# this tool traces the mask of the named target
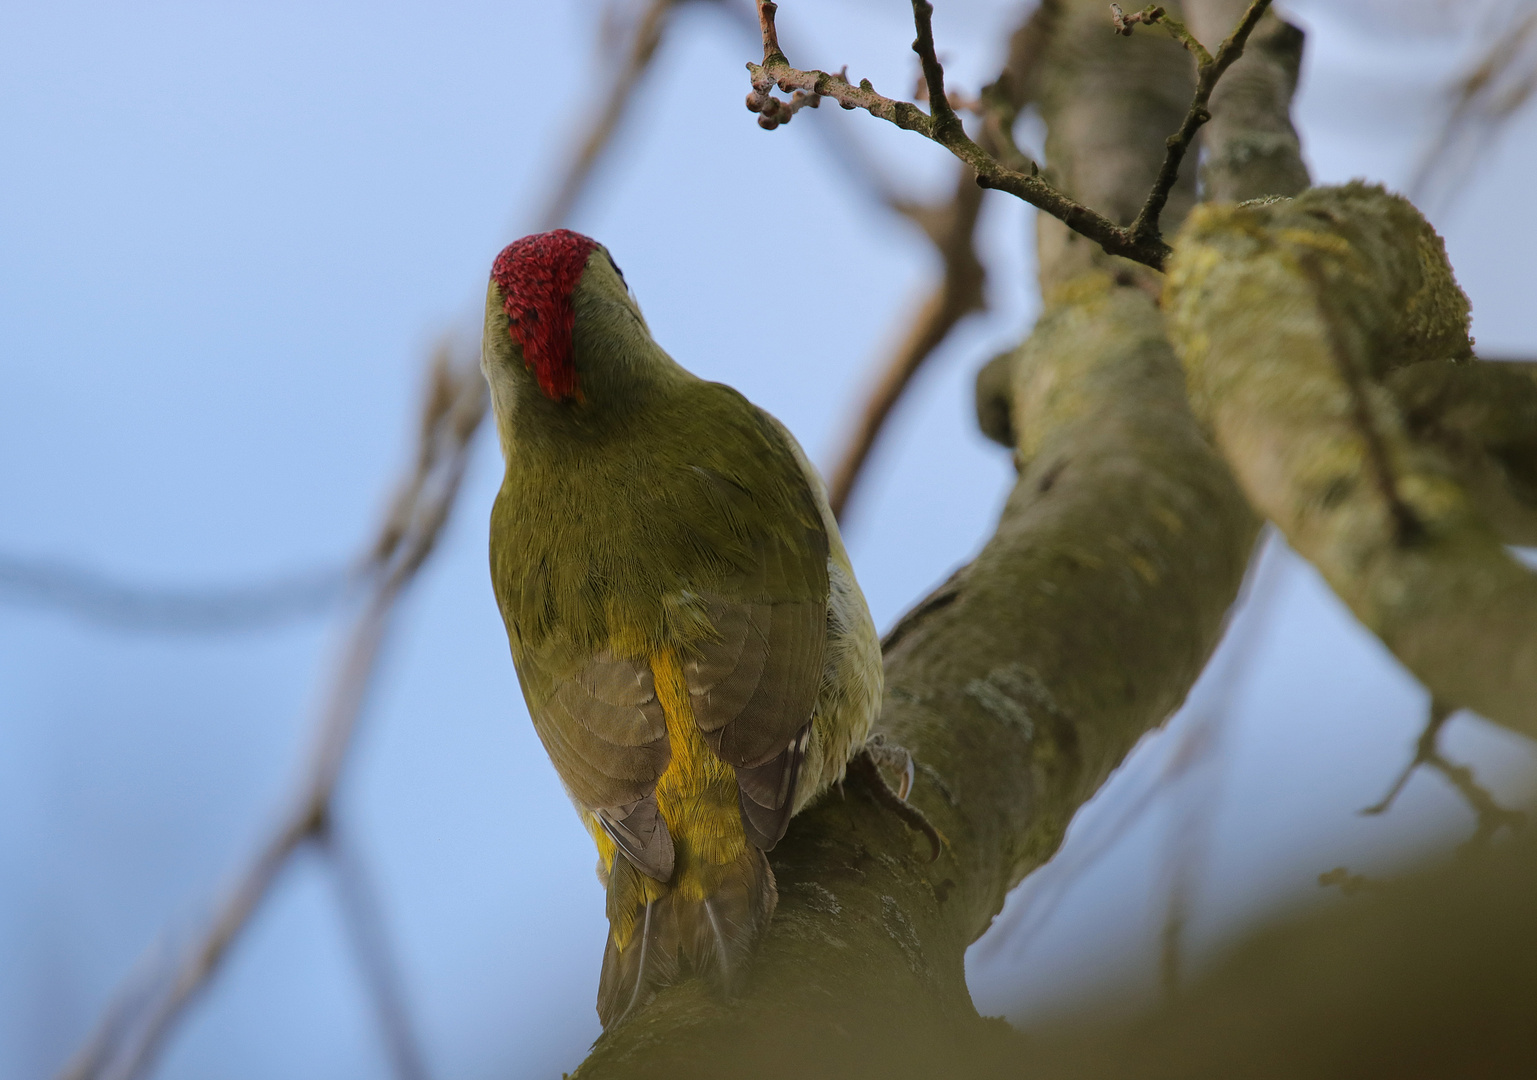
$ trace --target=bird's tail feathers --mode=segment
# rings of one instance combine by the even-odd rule
[[[621,854],[614,858],[608,882],[608,913],[610,928],[599,987],[598,1010],[605,1029],[620,1022],[661,988],[691,974],[702,976],[723,996],[730,996],[749,963],[753,949],[778,900],[773,874],[763,851],[749,843],[734,862],[711,873],[713,889],[697,888],[684,867],[665,885],[638,872]]]

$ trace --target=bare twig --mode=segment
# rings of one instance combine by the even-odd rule
[[[429,1073],[407,1009],[403,982],[389,944],[389,938],[375,892],[352,844],[339,835],[334,819],[317,838],[334,882],[345,925],[376,1012],[397,1080],[427,1080]]]
[[[916,36],[912,47],[920,59],[931,109],[926,114],[913,103],[888,98],[876,92],[867,78],[854,87],[845,74],[792,68],[779,45],[775,20],[778,5],[771,0],[757,0],[764,53],[762,64],[747,63],[752,87],[747,108],[760,114],[760,124],[770,129],[788,121],[797,109],[829,97],[846,109],[861,109],[902,129],[913,131],[947,148],[975,172],[978,185],[1007,192],[1062,221],[1068,227],[1099,244],[1104,251],[1161,270],[1170,251],[1159,230],[1159,219],[1196,130],[1209,119],[1208,100],[1221,75],[1241,56],[1247,39],[1271,0],[1253,0],[1237,27],[1212,57],[1182,25],[1155,6],[1128,17],[1116,7],[1113,13],[1119,31],[1129,31],[1132,24],[1160,22],[1197,57],[1198,87],[1181,128],[1170,138],[1158,177],[1136,219],[1126,228],[1072,199],[1041,178],[1033,162],[1028,173],[1009,164],[969,137],[945,93],[942,67],[935,50],[932,28],[933,5],[926,0],[912,0]],[[1016,148],[1008,154],[1009,140],[1001,149],[1016,166],[1026,162]],[[773,98],[774,88],[793,96],[788,102]]]
[[[1480,785],[1469,766],[1455,764],[1443,756],[1439,749],[1439,736],[1446,723],[1457,710],[1449,704],[1433,699],[1426,725],[1417,740],[1415,754],[1379,802],[1360,811],[1364,815],[1380,815],[1390,809],[1410,778],[1420,767],[1425,766],[1437,771],[1452,784],[1474,812],[1477,822],[1474,833],[1461,846],[1460,850],[1465,853],[1486,847],[1501,828],[1518,829],[1525,823],[1525,813],[1501,806],[1489,791]]]
[[[913,103],[891,99],[877,93],[867,78],[854,86],[844,74],[792,68],[780,48],[774,23],[777,5],[770,0],[759,0],[760,21],[763,29],[764,55],[763,64],[748,63],[753,92],[748,101],[761,114],[775,87],[787,94],[798,92],[832,99],[845,109],[862,109],[905,130],[913,131],[947,148],[975,171],[979,186],[1005,191],[1058,218],[1078,232],[1100,244],[1107,251],[1160,269],[1169,250],[1162,240],[1135,244],[1129,232],[1101,215],[1069,198],[1035,174],[1009,168],[968,136],[944,93],[942,66],[933,51],[932,5],[925,0],[913,0],[916,35],[914,49],[921,61],[931,100],[931,112],[926,114]],[[776,127],[785,118],[777,117]]]
[[[1508,122],[1537,92],[1537,10],[1521,10],[1522,5],[1513,5],[1510,21],[1501,27],[1477,64],[1452,88],[1454,103],[1422,157],[1407,191],[1414,202],[1422,207],[1445,206],[1466,183]]]
[[[1239,23],[1213,56],[1194,37],[1183,24],[1156,8],[1147,9],[1147,22],[1161,22],[1174,38],[1190,51],[1197,61],[1197,87],[1186,115],[1177,132],[1168,139],[1166,153],[1157,178],[1140,212],[1128,230],[1133,243],[1146,244],[1161,237],[1159,219],[1178,176],[1184,158],[1199,128],[1210,119],[1209,102],[1212,92],[1227,69],[1242,56],[1247,40],[1268,8],[1271,0],[1252,0]]]
[[[962,171],[952,198],[943,206],[923,207],[897,198],[882,176],[848,146],[840,144],[841,157],[858,167],[862,184],[880,195],[884,203],[922,227],[943,261],[942,277],[917,308],[917,312],[853,418],[848,438],[830,473],[829,497],[834,513],[841,518],[882,428],[917,373],[964,317],[985,307],[985,270],[975,251],[974,236],[981,205],[980,191],[969,168]],[[1017,167],[1035,169],[1035,165],[1016,147],[1011,130],[1020,112],[1034,95],[1033,69],[1050,35],[1057,4],[1049,0],[1036,8],[1012,36],[1009,59],[997,79],[982,90],[978,106],[985,122],[980,142],[984,149]]]
[[[390,509],[371,549],[369,599],[349,634],[321,715],[318,736],[303,783],[273,832],[221,902],[206,929],[176,962],[176,970],[138,1025],[125,1025],[121,1019],[144,1008],[128,996],[117,999],[90,1039],[60,1075],[67,1080],[110,1077],[132,1080],[145,1074],[184,1009],[210,979],[297,849],[324,831],[336,785],[352,740],[396,601],[432,551],[458,493],[472,439],[486,410],[486,389],[477,364],[452,362],[445,346],[434,355],[423,413],[418,458]]]
[[[1150,25],[1165,17],[1165,8],[1153,5],[1128,15],[1118,4],[1112,2],[1110,6],[1113,28],[1118,34],[1130,37],[1136,25]]]

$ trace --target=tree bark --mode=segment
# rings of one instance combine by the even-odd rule
[[[1459,481],[1457,467],[1434,443],[1413,437],[1387,381],[1401,368],[1472,362],[1468,302],[1455,282],[1440,239],[1407,200],[1358,183],[1270,203],[1202,207],[1181,232],[1164,300],[1196,410],[1209,425],[1254,508],[1275,522],[1355,613],[1442,703],[1471,710],[1529,736],[1537,736],[1537,579],[1503,548],[1501,535]],[[1523,447],[1534,437],[1517,424],[1509,437]]]

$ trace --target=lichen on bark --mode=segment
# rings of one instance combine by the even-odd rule
[[[1307,192],[1295,199],[1206,206],[1195,211],[1178,238],[1164,297],[1171,333],[1186,372],[1192,404],[1207,423],[1255,510],[1275,521],[1295,549],[1314,564],[1349,607],[1437,697],[1529,734],[1537,734],[1537,579],[1505,551],[1499,534],[1458,480],[1456,468],[1440,447],[1412,435],[1387,380],[1398,369],[1422,363],[1471,363],[1467,299],[1458,287],[1438,236],[1406,199],[1357,183]]]

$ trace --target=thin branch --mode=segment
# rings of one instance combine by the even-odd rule
[[[122,1018],[143,1009],[142,1002],[120,995],[84,1047],[60,1074],[64,1080],[110,1077],[132,1080],[145,1075],[181,1014],[212,977],[299,847],[324,832],[335,790],[397,600],[432,551],[457,496],[473,438],[486,409],[486,389],[476,363],[452,363],[446,348],[439,348],[433,359],[423,413],[418,457],[371,547],[371,583],[368,601],[348,637],[321,715],[318,736],[303,784],[273,832],[221,902],[205,931],[178,959],[175,971],[140,1025],[124,1025]]]
[[[397,1080],[428,1080],[429,1073],[407,1009],[404,985],[390,945],[389,937],[377,897],[353,845],[339,836],[334,819],[317,839],[331,874],[345,925],[376,1012]]]
[[[913,131],[945,147],[975,171],[979,186],[1005,191],[1062,220],[1069,227],[1100,244],[1108,252],[1160,269],[1169,250],[1161,238],[1137,243],[1126,229],[1068,197],[1035,174],[1012,170],[970,138],[944,96],[942,68],[934,52],[931,22],[932,6],[925,0],[914,0],[913,7],[917,35],[913,47],[919,55],[929,87],[933,114],[926,114],[913,103],[888,98],[876,92],[867,78],[854,86],[844,74],[792,68],[780,48],[774,25],[776,5],[769,0],[759,0],[759,15],[763,29],[764,63],[748,65],[753,91],[748,100],[750,109],[761,114],[770,109],[777,125],[786,121],[774,111],[772,90],[831,98],[845,109],[861,109],[900,128]]]
[[[1269,6],[1270,0],[1253,0],[1233,32],[1212,57],[1180,22],[1155,6],[1129,16],[1112,4],[1117,32],[1129,32],[1132,25],[1160,23],[1198,59],[1198,83],[1192,103],[1178,131],[1168,139],[1164,162],[1137,218],[1125,228],[1062,193],[1039,176],[1037,167],[1014,148],[1007,165],[998,154],[970,139],[947,97],[932,32],[933,5],[926,0],[912,0],[916,36],[912,47],[919,56],[930,103],[929,114],[912,104],[876,93],[868,78],[853,86],[845,74],[792,68],[779,45],[775,20],[778,5],[770,0],[757,0],[764,52],[762,64],[747,63],[752,86],[746,107],[760,115],[760,125],[771,130],[787,122],[801,106],[815,107],[826,96],[846,109],[859,109],[942,145],[975,171],[978,185],[1006,192],[1057,218],[1074,231],[1098,243],[1107,254],[1121,256],[1161,271],[1170,250],[1159,229],[1159,219],[1196,131],[1210,118],[1208,99],[1223,74],[1239,58],[1252,31]],[[773,97],[775,87],[792,98],[787,102]],[[1000,150],[1006,153],[1012,138]]]
[[[1474,832],[1459,848],[1465,854],[1486,847],[1501,828],[1518,829],[1525,824],[1526,814],[1500,805],[1490,792],[1479,783],[1470,767],[1453,763],[1439,751],[1439,736],[1446,723],[1457,710],[1449,704],[1433,699],[1426,725],[1418,739],[1414,756],[1379,803],[1361,810],[1362,815],[1380,815],[1390,809],[1412,775],[1423,765],[1439,773],[1453,785],[1475,814],[1477,822]]]
[[[1209,102],[1212,92],[1227,69],[1242,56],[1249,37],[1269,7],[1271,0],[1252,0],[1239,23],[1212,57],[1183,24],[1164,13],[1161,8],[1148,8],[1148,22],[1160,22],[1197,60],[1197,86],[1188,111],[1177,132],[1169,138],[1164,159],[1157,178],[1141,210],[1128,231],[1134,243],[1147,243],[1160,237],[1159,219],[1178,176],[1183,160],[1197,132],[1211,117]]]
[[[1511,119],[1537,92],[1537,11],[1521,9],[1522,5],[1512,5],[1510,21],[1501,27],[1477,64],[1450,89],[1455,100],[1419,163],[1407,192],[1417,206],[1446,206],[1465,185]]]

